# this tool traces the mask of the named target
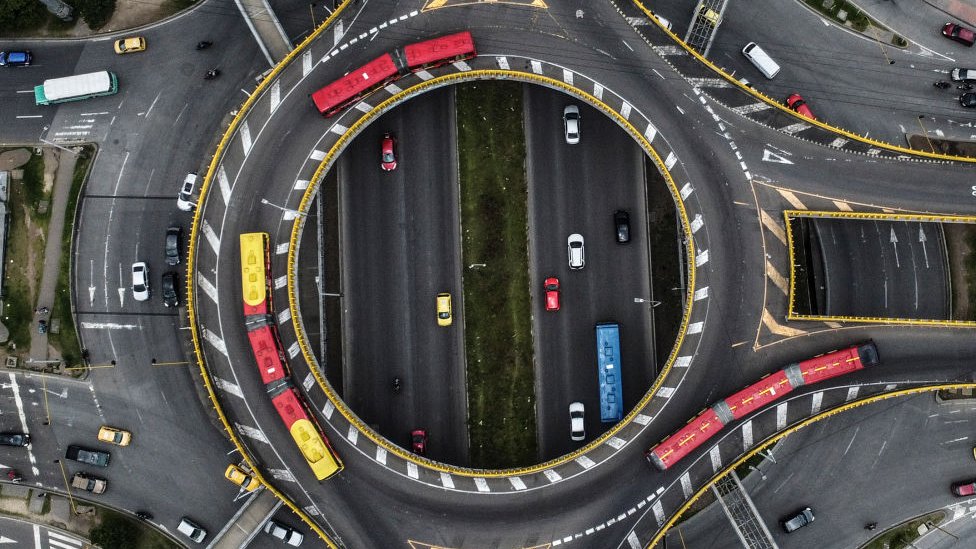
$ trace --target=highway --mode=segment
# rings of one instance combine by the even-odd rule
[[[674,470],[662,474],[643,464],[640,454],[706,406],[788,363],[872,337],[881,349],[883,366],[794,395],[783,406],[789,423],[850,399],[910,387],[972,379],[967,358],[976,351],[969,329],[785,322],[789,257],[782,234],[784,209],[974,215],[969,165],[854,153],[820,145],[728,109],[675,71],[659,30],[651,48],[610,3],[542,9],[481,3],[417,13],[415,4],[373,1],[342,14],[343,34],[327,32],[277,77],[274,94],[263,94],[231,137],[200,211],[193,284],[202,357],[224,412],[267,478],[322,528],[349,548],[406,544],[408,540],[447,546],[527,546],[557,542],[594,548],[645,543],[682,502],[753,443],[785,427],[774,407],[733,426]],[[470,68],[521,71],[524,78],[549,77],[548,89],[530,86],[525,91],[533,301],[541,298],[541,279],[555,273],[564,284],[563,311],[548,314],[533,302],[539,364],[537,394],[542,459],[577,449],[568,439],[566,405],[577,398],[587,403],[588,443],[606,427],[595,423],[592,323],[613,315],[625,328],[624,349],[635,365],[625,376],[625,403],[640,412],[579,454],[534,470],[495,475],[416,461],[358,428],[371,424],[394,445],[405,445],[406,430],[422,424],[431,430],[431,458],[448,465],[465,465],[462,308],[449,331],[435,327],[432,294],[461,291],[452,142],[451,95],[444,89],[417,97],[376,119],[333,162],[339,220],[304,226],[304,237],[339,226],[342,363],[305,363],[294,324],[317,299],[289,303],[286,287],[274,286],[279,325],[296,381],[307,393],[346,468],[338,479],[316,483],[264,396],[243,330],[237,234],[262,230],[271,234],[273,277],[285,276],[292,225],[306,220],[294,212],[320,161],[362,110],[323,120],[312,111],[307,94],[383,51],[461,28],[471,28],[481,54]],[[162,271],[162,235],[171,223],[189,229],[191,218],[175,209],[176,186],[188,170],[203,173],[227,114],[239,106],[263,66],[239,19],[200,9],[147,31],[152,49],[143,57],[115,60],[105,42],[37,46],[34,54],[71,60],[67,65],[42,63],[0,83],[0,95],[17,97],[10,115],[3,114],[4,140],[65,139],[83,115],[96,120],[82,137],[103,145],[80,204],[73,286],[81,335],[97,366],[83,385],[65,385],[70,394],[90,392],[97,400],[66,398],[52,406],[50,428],[34,413],[28,421],[42,466],[32,476],[55,487],[57,469],[47,465],[75,440],[74,425],[123,422],[137,438],[107,473],[113,488],[104,501],[122,507],[151,491],[147,505],[171,530],[182,513],[199,518],[213,532],[235,513],[234,487],[219,477],[233,450],[217,425],[193,363],[185,315],[162,309],[158,298],[136,305],[127,291],[127,267],[137,259],[147,259],[154,282]],[[643,394],[656,382],[650,308],[633,300],[648,296],[651,262],[644,238],[642,148],[620,125],[625,120],[649,143],[674,180],[676,199],[687,212],[696,276],[683,341],[655,396]],[[779,79],[808,83],[817,115],[852,130],[895,142],[918,108],[909,101],[888,117],[885,104],[826,102],[827,92],[852,95],[862,86],[877,89],[890,79],[925,83],[921,101],[935,92],[924,75],[947,60],[911,63],[899,52],[895,65],[874,69],[855,60],[877,55],[876,45],[838,32],[799,8],[775,16],[797,22],[808,39],[857,52],[838,77],[820,66],[830,51],[787,65]],[[41,110],[40,118],[16,118],[21,112],[37,112],[21,94],[40,76],[92,69],[116,61],[125,86],[118,97]],[[818,532],[833,531],[830,547],[843,547],[864,535],[851,510],[876,494],[845,498],[824,488],[818,505],[836,509],[790,540],[791,546],[820,548]],[[751,71],[737,50],[747,35],[787,60],[777,41],[756,33],[762,4],[730,9],[709,57]],[[570,98],[552,90],[555,81],[599,97],[618,119],[583,104],[583,144],[571,148],[562,139],[559,113]],[[795,448],[796,467],[842,457],[850,439],[835,434],[807,453],[806,433],[844,433],[844,427],[822,422],[786,439],[775,453]],[[794,495],[821,486],[778,469],[783,488],[771,495],[752,485],[767,501],[759,512],[771,521],[805,502]],[[906,447],[894,434],[912,432],[901,424],[854,447],[852,457],[868,464],[879,446]],[[386,130],[397,135],[402,164],[391,174],[379,172],[377,142]],[[587,268],[571,273],[565,263],[565,236],[577,230],[587,238]],[[626,247],[612,243],[612,212],[629,208],[635,239]],[[915,255],[884,264],[896,294],[904,294]],[[923,315],[937,315],[945,303],[944,275],[932,272]],[[936,492],[913,508],[890,509],[890,523],[946,504]],[[878,292],[832,295],[877,310]],[[686,525],[704,530],[725,520],[710,509]],[[206,32],[218,46],[197,56],[187,45]],[[216,81],[204,82],[201,69],[217,62],[225,73]],[[180,478],[173,486],[148,487],[137,478]],[[830,280],[841,293],[853,276],[878,277],[864,271]],[[342,382],[335,390],[316,384],[312,371]],[[394,397],[388,379],[402,372],[406,390]],[[926,100],[926,114],[949,116],[936,98]],[[947,459],[937,470],[949,479],[958,464]],[[907,478],[906,493],[932,479]],[[852,242],[848,235],[837,249],[841,262]],[[384,89],[368,101],[373,105],[393,93]],[[403,88],[421,81],[413,75],[397,83]],[[180,40],[164,38],[182,23]],[[304,327],[318,338],[317,319]],[[954,439],[948,423],[941,440]],[[16,405],[5,395],[3,412]]]

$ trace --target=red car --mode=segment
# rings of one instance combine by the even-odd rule
[[[545,278],[544,284],[546,311],[558,311],[560,308],[560,300],[559,296],[560,290],[560,284],[558,278],[554,277]]]
[[[815,121],[816,118],[805,102],[801,95],[797,93],[794,93],[787,97],[785,102],[788,107],[803,116]]]
[[[418,429],[411,432],[412,450],[416,455],[424,456],[426,453],[428,434],[425,429]]]
[[[381,143],[381,168],[385,171],[392,171],[397,167],[397,163],[395,151],[395,142],[392,136],[388,133],[383,136]]]
[[[970,47],[973,46],[976,41],[976,33],[969,29],[960,25],[952,23],[946,23],[942,29],[943,36]]]
[[[976,495],[976,480],[966,482],[952,484],[952,492],[957,496],[969,496]]]

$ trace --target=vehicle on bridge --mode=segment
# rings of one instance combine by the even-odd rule
[[[305,403],[293,386],[288,384],[279,388],[278,392],[272,395],[272,403],[308,464],[319,481],[332,477],[343,469],[342,463],[331,447],[319,428],[307,411]]]
[[[291,382],[288,364],[282,347],[273,312],[270,282],[272,278],[271,271],[269,237],[268,233],[245,233],[240,235],[240,254],[244,320],[253,354],[265,388],[275,408],[304,457],[319,480],[329,478],[342,470],[343,465],[309,412],[309,406]]]
[[[35,101],[36,105],[49,105],[115,94],[118,90],[118,83],[116,75],[108,70],[97,72],[46,80],[42,84],[34,88]]]
[[[880,361],[876,345],[871,341],[828,353],[797,363],[792,363],[706,409],[676,432],[645,452],[646,459],[660,469],[665,470],[703,444],[729,423],[743,418],[789,393],[800,386],[812,384],[859,370],[865,367],[877,365]]]
[[[623,405],[622,384],[620,362],[619,324],[608,322],[596,324],[596,332],[601,421],[605,423],[618,422],[623,418]]]
[[[414,72],[435,68],[445,64],[474,58],[477,54],[471,33],[466,31],[408,45],[385,54],[350,72],[344,76],[313,93],[312,98],[314,105],[323,116],[330,117],[349,105],[386,84]]]

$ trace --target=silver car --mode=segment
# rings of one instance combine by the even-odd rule
[[[199,543],[200,543],[207,537],[207,532],[201,527],[188,518],[183,516],[176,530],[185,535],[193,541]]]
[[[585,262],[584,239],[581,234],[573,233],[568,238],[568,248],[569,268],[576,270],[584,268]]]
[[[132,264],[132,289],[134,297],[136,301],[148,301],[150,294],[148,268],[146,262],[136,262]]]
[[[585,431],[584,424],[585,408],[582,402],[574,402],[569,405],[569,411],[571,422],[571,440],[577,442],[585,440]]]
[[[565,135],[565,139],[568,144],[578,144],[580,137],[580,115],[578,107],[575,105],[569,105],[564,108],[563,116]]]
[[[180,210],[185,211],[190,211],[194,209],[196,205],[192,200],[194,190],[197,180],[197,174],[192,172],[186,175],[177,199],[177,205]]]

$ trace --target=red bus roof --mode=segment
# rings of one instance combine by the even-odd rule
[[[284,362],[271,327],[266,325],[248,332],[248,337],[263,383],[267,384],[284,378],[287,374],[287,367]]]
[[[399,73],[392,58],[389,54],[384,54],[313,93],[312,99],[320,113],[326,114],[338,107],[342,106],[348,101],[375,86],[379,85]]]
[[[739,419],[760,408],[774,401],[794,389],[788,380],[785,371],[780,370],[772,374],[740,391],[726,398],[725,401],[735,419]]]
[[[837,376],[849,373],[863,368],[857,346],[852,347],[827,354],[800,362],[799,367],[805,383],[810,384],[819,382]]]
[[[277,395],[272,398],[272,402],[285,425],[287,429],[291,430],[292,426],[299,420],[309,420],[308,416],[302,404],[294,387],[288,387]]]
[[[460,59],[468,59],[475,56],[476,52],[472,36],[469,31],[465,31],[433,39],[408,45],[403,48],[409,68],[414,69],[431,64],[436,65]]]
[[[655,456],[658,467],[665,469],[681,459],[720,431],[724,425],[713,410],[709,408],[688,423],[680,430],[663,441],[652,449],[650,453]]]

